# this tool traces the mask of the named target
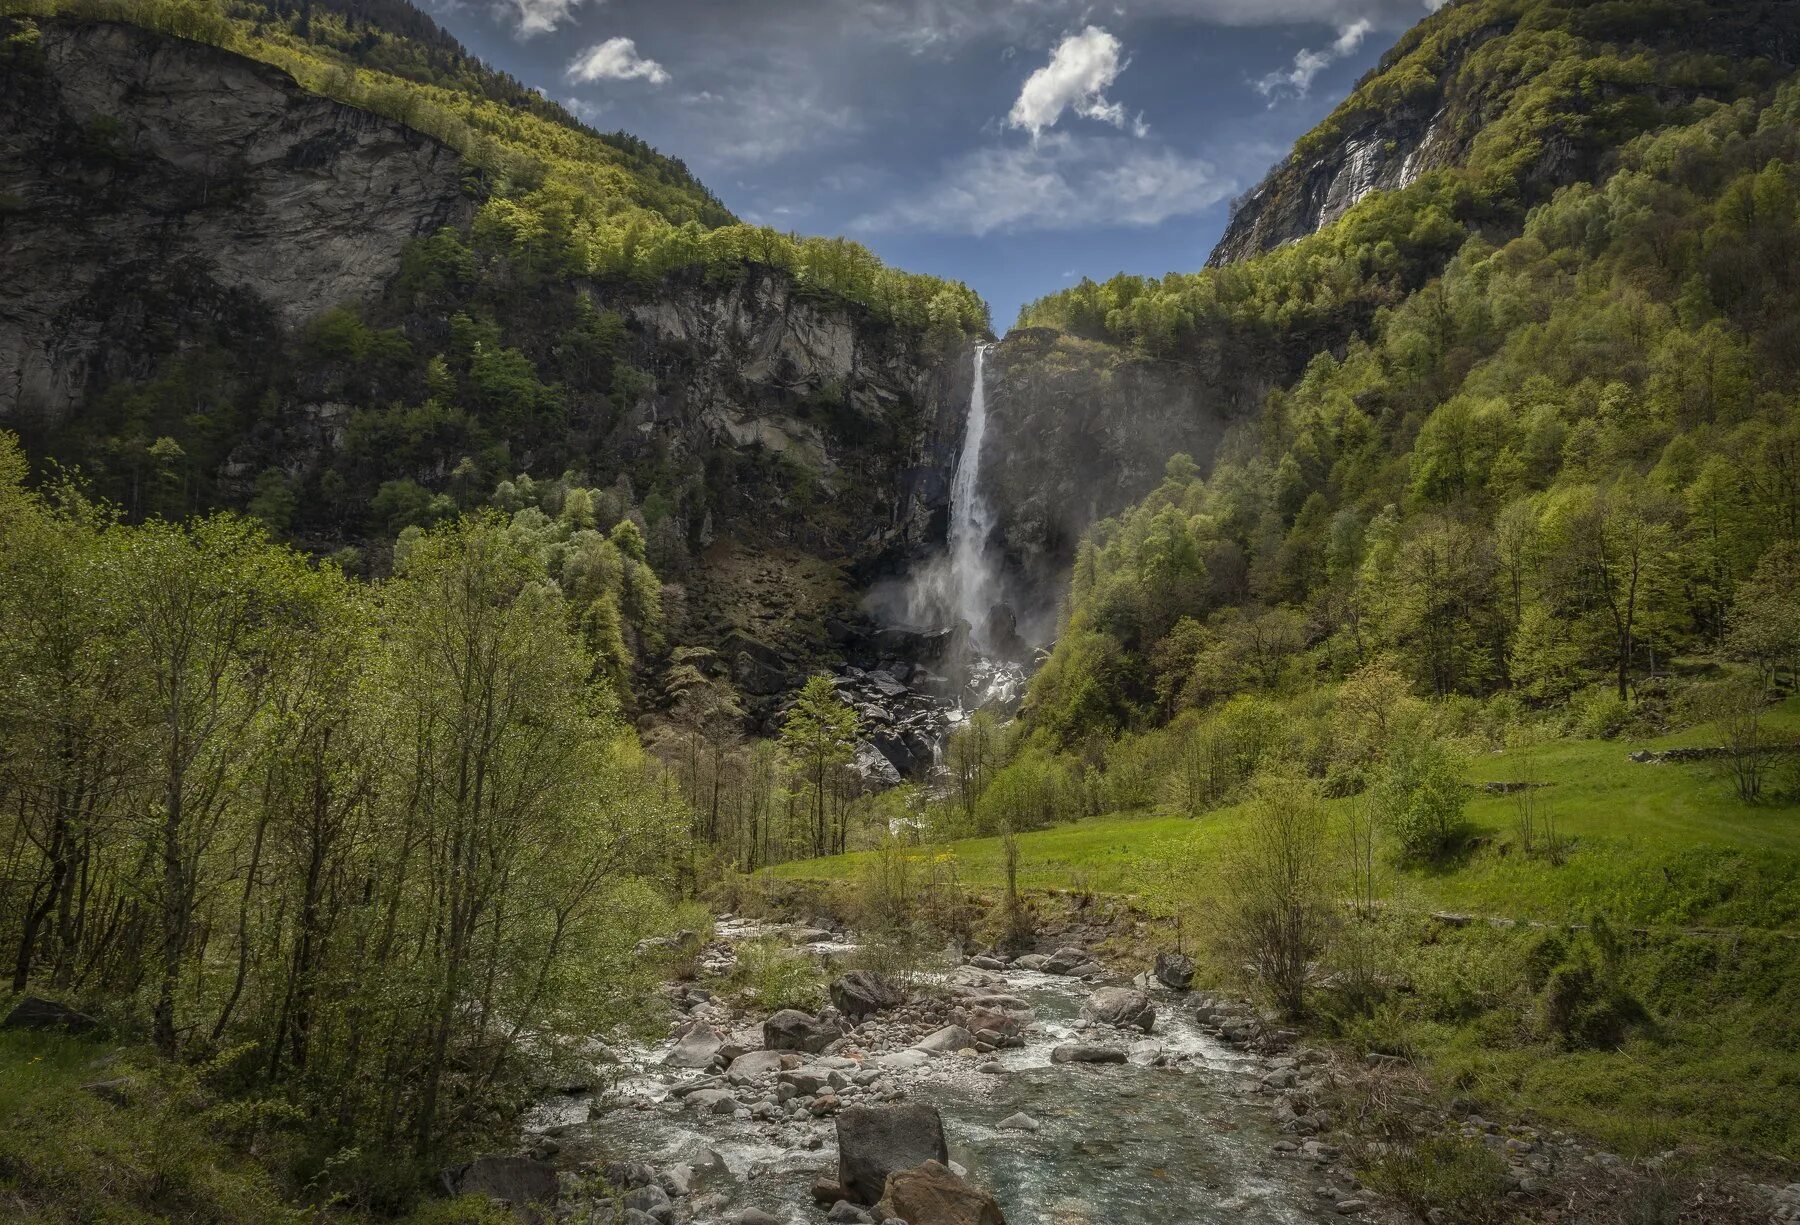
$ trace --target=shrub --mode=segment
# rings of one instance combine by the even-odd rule
[[[1410,1145],[1394,1146],[1364,1174],[1370,1186],[1399,1200],[1423,1218],[1435,1209],[1460,1225],[1483,1225],[1505,1221],[1512,1216],[1505,1199],[1506,1166],[1502,1159],[1479,1143],[1456,1136],[1434,1136]]]
[[[1408,861],[1438,861],[1447,857],[1460,847],[1468,831],[1464,812],[1469,790],[1461,757],[1440,741],[1427,738],[1395,745],[1375,799],[1394,836],[1400,857]]]
[[[787,1008],[814,1011],[823,1005],[826,997],[824,972],[817,962],[772,937],[764,937],[740,945],[733,981],[734,990],[760,1007],[772,1010]]]

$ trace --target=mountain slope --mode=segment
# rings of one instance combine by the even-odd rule
[[[1299,141],[1289,157],[1240,202],[1208,265],[1245,259],[1321,229],[1338,219],[1372,191],[1406,188],[1434,170],[1491,171],[1495,198],[1485,204],[1502,209],[1537,202],[1562,183],[1591,179],[1622,140],[1669,118],[1697,97],[1728,97],[1767,84],[1774,70],[1800,65],[1800,17],[1782,0],[1601,2],[1594,0],[1459,0],[1410,30],[1330,116]]]
[[[1424,19],[1240,208],[1209,269],[1085,282],[1028,306],[995,357],[994,425],[999,450],[1051,474],[1053,487],[1075,478],[1100,496],[1036,498],[1028,487],[1004,494],[998,506],[998,538],[1014,558],[1048,541],[1025,600],[1052,607],[1081,531],[1153,490],[1167,455],[1186,451],[1207,470],[1233,425],[1245,439],[1272,428],[1261,410],[1271,392],[1293,384],[1322,351],[1341,358],[1377,328],[1379,317],[1431,282],[1473,237],[1500,244],[1521,232],[1528,211],[1570,184],[1606,178],[1637,134],[1700,121],[1724,104],[1764,101],[1800,60],[1800,7],[1761,0],[1627,5],[1571,0],[1461,0]],[[1043,398],[1062,398],[1065,411],[1046,416]],[[1047,347],[1044,333],[1069,338]]]
[[[853,616],[859,584],[940,538],[976,336],[987,328],[986,308],[966,286],[887,268],[858,245],[738,224],[682,166],[625,136],[603,136],[473,60],[409,4],[11,0],[0,11],[5,107],[0,113],[0,256],[15,280],[0,308],[0,420],[39,454],[72,463],[131,516],[240,505],[320,551],[343,549],[377,573],[394,534],[486,503],[519,473],[615,490],[608,512],[635,518],[671,591],[672,638],[748,650],[742,670],[766,690],[813,652],[832,652],[824,620]],[[767,598],[730,598],[748,573]]]

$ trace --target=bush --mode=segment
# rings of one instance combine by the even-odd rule
[[[806,954],[795,951],[776,938],[766,936],[741,945],[732,979],[733,991],[760,1007],[771,1010],[790,1008],[811,1012],[823,1006],[826,998],[826,979],[822,968]]]
[[[1614,689],[1604,686],[1596,686],[1577,696],[1571,703],[1571,712],[1575,731],[1581,736],[1594,739],[1613,739],[1622,733],[1631,723],[1632,711],[1629,703],[1619,697]]]
[[[1422,1218],[1435,1209],[1461,1225],[1485,1225],[1510,1220],[1512,1213],[1505,1199],[1506,1164],[1499,1156],[1477,1142],[1455,1136],[1434,1136],[1410,1145],[1399,1145],[1387,1152],[1364,1175],[1370,1186],[1402,1202]]]
[[[1398,744],[1393,749],[1375,800],[1394,835],[1400,857],[1407,861],[1423,862],[1440,861],[1460,848],[1468,829],[1464,811],[1469,792],[1462,759],[1441,741],[1427,738]]]

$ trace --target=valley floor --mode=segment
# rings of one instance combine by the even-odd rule
[[[1700,746],[1706,733],[1691,731],[1643,742],[1570,740],[1483,755],[1471,765],[1473,839],[1465,856],[1440,869],[1377,868],[1384,920],[1370,940],[1398,988],[1360,1011],[1322,1002],[1314,1027],[1363,1051],[1390,1051],[1417,1061],[1443,1095],[1471,1097],[1492,1110],[1572,1128],[1632,1159],[1655,1159],[1684,1150],[1742,1165],[1784,1184],[1800,1178],[1800,822],[1800,806],[1790,801],[1744,805],[1723,772],[1708,762],[1633,761],[1632,754]],[[1018,884],[1023,890],[1119,901],[1148,918],[1173,914],[1171,876],[1188,875],[1199,895],[1238,822],[1238,809],[1224,808],[1197,818],[1128,812],[1018,835]],[[1005,884],[1005,850],[999,837],[932,846],[932,855],[949,857],[961,887],[990,894]],[[1521,791],[1495,785],[1529,783],[1537,822],[1550,815],[1564,852],[1557,858],[1518,854]],[[776,866],[769,874],[791,881],[852,882],[876,852]],[[1590,1029],[1572,1034],[1557,995],[1573,983],[1590,993],[1574,1006]],[[1800,702],[1790,700],[1777,716],[1784,734],[1800,730]],[[1207,942],[1190,927],[1189,947]]]

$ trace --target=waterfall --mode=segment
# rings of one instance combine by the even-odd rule
[[[992,525],[991,510],[980,485],[981,455],[986,433],[985,374],[986,345],[977,345],[974,354],[972,395],[962,446],[952,483],[948,540],[951,569],[952,612],[968,624],[977,642],[986,636],[988,617],[996,598],[995,581],[988,552],[988,540]]]

